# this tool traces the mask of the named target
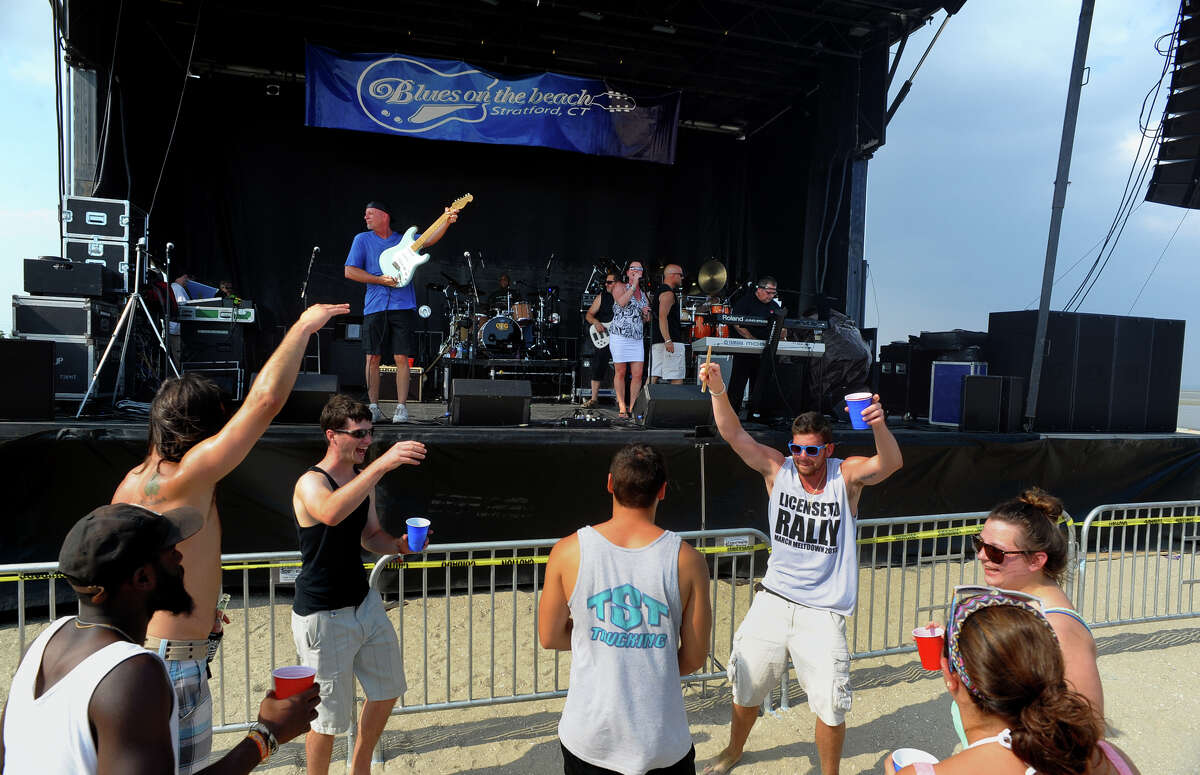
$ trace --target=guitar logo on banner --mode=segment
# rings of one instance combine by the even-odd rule
[[[673,163],[679,105],[679,93],[638,100],[601,80],[547,73],[520,79],[502,78],[462,61],[434,60],[396,54],[344,54],[312,45],[307,47],[307,125],[360,130],[455,141],[543,146],[592,154]]]

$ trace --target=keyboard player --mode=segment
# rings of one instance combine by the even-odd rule
[[[776,309],[775,299],[778,293],[778,285],[776,279],[770,276],[762,276],[757,282],[753,294],[744,296],[734,305],[733,314],[759,318],[769,318]],[[734,355],[729,383],[729,398],[735,412],[740,411],[746,386],[758,373],[760,359],[759,355]],[[768,329],[764,326],[746,326],[738,325],[731,328],[739,338],[765,340]],[[786,338],[786,329],[782,329],[780,339]]]

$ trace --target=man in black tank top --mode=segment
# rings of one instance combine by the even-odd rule
[[[367,699],[360,715],[351,773],[369,773],[371,756],[397,698],[406,689],[398,641],[377,591],[370,589],[361,556],[361,548],[380,554],[411,553],[406,535],[396,538],[383,531],[375,506],[374,487],[386,473],[402,465],[418,465],[425,456],[425,445],[415,441],[397,442],[367,467],[361,468],[372,439],[371,412],[367,406],[342,394],[332,397],[322,411],[321,426],[328,444],[324,458],[297,480],[293,500],[303,567],[297,580],[292,620],[293,635],[300,663],[315,668],[321,688],[321,703],[306,739],[306,757],[311,771],[327,772],[335,735],[348,731],[355,703],[354,678],[358,678]]]
[[[607,326],[613,321],[613,289],[619,278],[615,273],[608,273],[605,280],[605,290],[596,296],[585,316],[589,325],[588,332],[589,338],[592,331],[607,332]],[[591,397],[583,406],[590,408],[598,403],[599,391],[606,376],[611,359],[611,351],[607,345],[601,348],[596,348],[591,358],[590,376],[591,388]]]

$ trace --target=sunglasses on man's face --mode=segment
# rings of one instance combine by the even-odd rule
[[[347,430],[339,429],[335,429],[334,432],[340,434],[344,434],[360,440],[368,437],[373,434],[373,428],[366,428],[364,429]]]
[[[820,454],[821,450],[823,449],[823,445],[801,445],[793,443],[789,443],[788,448],[793,455],[804,455],[810,457],[814,457]]]
[[[1003,564],[1008,555],[1021,554],[1028,554],[1028,552],[1023,550],[1005,550],[999,547],[984,541],[978,534],[972,537],[973,545],[977,555],[981,553],[985,556],[987,560],[995,564]]]

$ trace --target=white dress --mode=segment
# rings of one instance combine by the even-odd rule
[[[645,354],[643,340],[644,331],[641,310],[649,305],[645,293],[636,292],[624,307],[614,303],[613,308],[613,321],[609,327],[610,337],[610,349],[614,363],[644,362]]]

